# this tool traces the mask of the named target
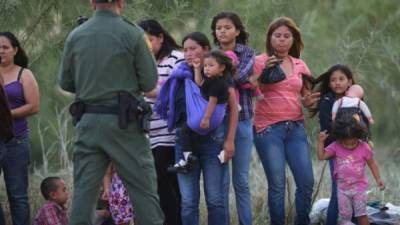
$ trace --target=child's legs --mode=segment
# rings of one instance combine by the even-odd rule
[[[354,196],[353,197],[353,202],[354,216],[357,217],[359,224],[360,225],[367,225],[369,224],[366,210],[367,206],[367,202],[368,198],[366,192],[356,192]]]
[[[366,215],[358,217],[357,216],[358,224],[359,225],[368,225],[370,224],[368,218],[368,216]]]
[[[193,141],[193,136],[195,132],[190,129],[186,123],[185,125],[183,125],[181,130],[182,144],[182,150],[184,153],[187,152],[192,152],[193,150],[193,145],[192,147]]]
[[[352,225],[351,218],[352,218],[353,210],[352,205],[353,207],[352,200],[352,195],[338,188],[338,197],[339,215],[339,219],[340,225]]]

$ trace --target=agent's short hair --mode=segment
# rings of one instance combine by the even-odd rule
[[[62,180],[62,178],[54,176],[52,177],[48,177],[46,178],[41,182],[40,189],[43,196],[46,200],[49,200],[50,194],[51,192],[55,192],[57,189],[58,188],[57,181]]]

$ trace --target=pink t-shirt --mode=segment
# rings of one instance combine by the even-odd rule
[[[303,114],[301,104],[301,91],[303,83],[302,79],[302,75],[311,76],[311,72],[305,63],[300,59],[290,57],[293,65],[293,70],[292,75],[289,76],[284,80],[280,82],[272,84],[261,84],[260,89],[264,95],[264,99],[257,101],[255,109],[254,124],[257,132],[260,132],[269,126],[276,123],[289,120],[294,121],[303,120]],[[261,74],[261,73],[265,66],[265,61],[269,58],[265,53],[256,57],[256,61],[253,70],[255,74]]]
[[[368,186],[368,179],[365,170],[366,161],[373,158],[373,153],[367,142],[360,141],[357,147],[353,150],[349,150],[345,148],[337,141],[336,141],[327,146],[325,150],[329,153],[332,154],[335,160],[334,175],[337,181],[338,187],[342,190],[348,190],[363,191],[367,190]]]

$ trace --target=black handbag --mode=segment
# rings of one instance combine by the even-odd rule
[[[275,64],[274,66],[266,68],[264,68],[260,77],[259,78],[260,82],[264,84],[270,84],[279,82],[285,79],[286,77],[285,73],[284,72],[279,65],[280,64]]]

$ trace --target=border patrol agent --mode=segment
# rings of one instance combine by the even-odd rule
[[[135,25],[123,20],[118,14],[123,7],[124,0],[90,0],[95,11],[94,16],[71,32],[67,38],[59,73],[59,83],[62,89],[76,94],[76,98],[82,103],[84,107],[77,107],[80,112],[76,128],[75,148],[73,153],[74,177],[74,190],[70,225],[87,225],[92,224],[93,215],[100,187],[106,168],[111,160],[128,190],[129,196],[135,206],[136,222],[140,225],[162,225],[164,217],[159,205],[156,176],[153,159],[146,136],[138,127],[137,116],[132,120],[121,117],[119,110],[121,106],[119,96],[121,92],[128,93],[135,99],[143,99],[141,93],[150,91],[155,88],[158,77],[154,59],[148,48],[144,38],[144,32]],[[125,129],[121,129],[121,119],[129,122],[123,125]]]

